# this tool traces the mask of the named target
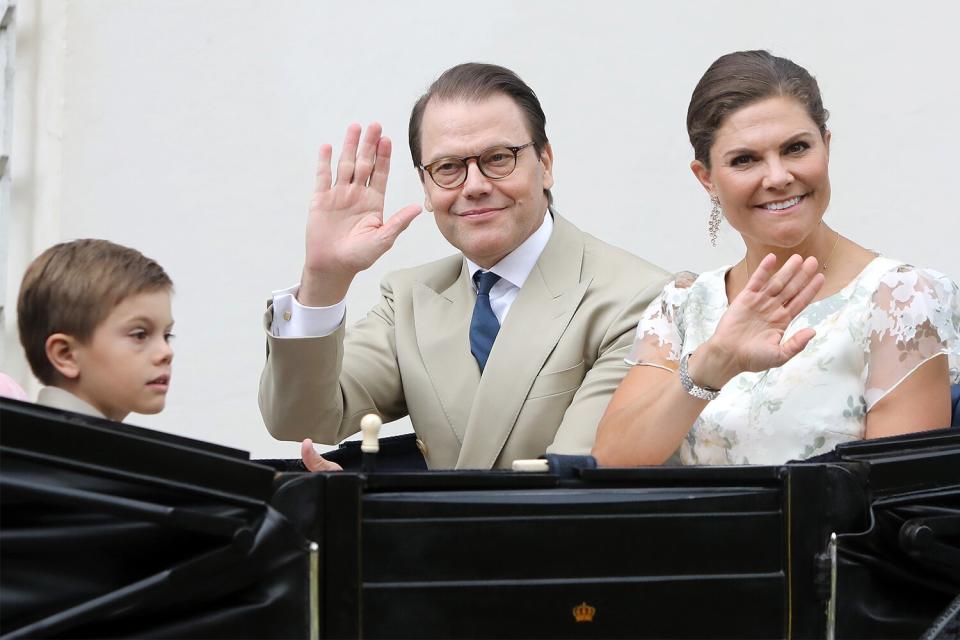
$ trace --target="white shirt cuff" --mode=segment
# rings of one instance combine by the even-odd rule
[[[273,320],[271,326],[271,332],[274,336],[288,338],[313,337],[323,337],[334,333],[344,320],[345,316],[345,301],[341,301],[332,306],[324,307],[310,307],[302,305],[296,300],[299,284],[288,288],[272,292],[273,302]]]

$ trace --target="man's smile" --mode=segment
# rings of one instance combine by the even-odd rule
[[[477,208],[455,213],[453,214],[461,217],[478,217],[501,211],[506,207],[486,207],[484,208]]]

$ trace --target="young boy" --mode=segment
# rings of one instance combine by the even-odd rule
[[[46,386],[39,392],[38,403],[58,408],[121,421],[131,412],[154,414],[163,409],[170,380],[173,353],[170,344],[172,326],[171,303],[172,281],[160,265],[135,250],[103,240],[85,239],[58,244],[48,249],[33,261],[24,275],[18,301],[18,323],[20,338],[33,373]]]

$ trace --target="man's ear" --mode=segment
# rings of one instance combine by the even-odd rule
[[[832,137],[831,133],[828,129],[823,136],[823,140],[826,148],[827,154],[827,158],[829,161],[830,151],[830,144]]]
[[[691,162],[690,167],[694,175],[711,197],[716,196],[716,193],[711,178],[711,171],[704,163],[699,160],[695,160]]]
[[[77,379],[80,374],[80,368],[77,359],[77,348],[79,344],[75,337],[62,333],[56,333],[49,336],[45,343],[45,349],[48,360],[57,372],[68,379]]]
[[[545,190],[552,188],[554,181],[552,170],[554,162],[552,147],[548,142],[544,147],[540,154],[540,160],[544,167],[543,188]]]
[[[418,169],[418,174],[420,178],[421,185],[424,191],[424,209],[433,214],[433,207],[431,199],[429,193],[427,185],[427,178],[424,170]]]

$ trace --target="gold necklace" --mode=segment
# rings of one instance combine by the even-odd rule
[[[826,259],[825,259],[821,268],[824,273],[826,273],[828,269],[828,263],[832,258],[839,242],[840,236],[838,229],[835,233],[835,241]]]
[[[828,263],[832,258],[839,243],[840,236],[839,231],[835,231],[835,240],[831,249],[827,257],[823,262],[819,270],[826,273],[828,269]],[[747,257],[745,255],[744,259],[744,263],[746,274],[746,281],[748,281],[752,272],[750,271]]]

